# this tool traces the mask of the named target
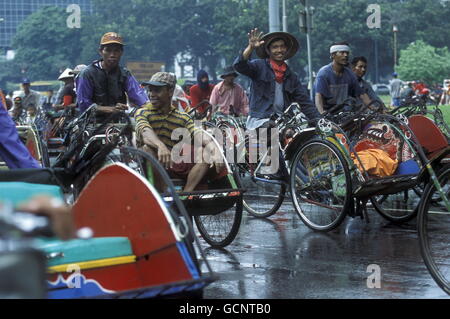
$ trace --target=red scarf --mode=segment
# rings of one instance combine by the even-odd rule
[[[271,59],[270,61],[273,71],[274,69],[275,75],[275,80],[279,83],[283,83],[284,75],[287,69],[287,65],[284,61],[280,66],[278,63]]]

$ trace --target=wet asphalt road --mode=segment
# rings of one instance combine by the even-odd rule
[[[210,248],[205,242],[201,241],[208,260],[219,279],[204,290],[205,299],[299,299],[303,298],[348,299],[358,299],[377,298],[386,299],[409,298],[450,298],[436,285],[423,263],[418,244],[415,220],[400,226],[391,223],[385,220],[374,211],[369,211],[370,224],[359,218],[353,219],[349,217],[334,231],[327,233],[314,232],[305,226],[296,214],[289,200],[286,200],[276,215],[266,219],[257,219],[248,215],[245,211],[239,234],[232,244],[221,250]],[[367,284],[377,287],[379,282],[379,287],[369,288]]]

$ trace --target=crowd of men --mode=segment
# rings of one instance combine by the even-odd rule
[[[102,35],[98,49],[99,59],[87,65],[79,65],[72,69],[65,69],[58,78],[63,84],[55,97],[52,90],[43,100],[38,92],[32,91],[30,79],[22,80],[22,93],[16,96],[11,93],[6,97],[0,94],[0,156],[9,168],[39,168],[40,164],[33,158],[18,136],[16,124],[31,124],[40,111],[72,109],[82,112],[95,103],[98,118],[109,114],[126,111],[133,107],[138,109],[135,114],[136,124],[137,146],[154,155],[173,177],[186,179],[185,191],[192,191],[211,169],[219,173],[224,167],[221,154],[215,150],[210,136],[195,126],[190,111],[194,110],[208,118],[217,113],[234,116],[247,116],[246,129],[251,130],[271,127],[273,114],[281,114],[292,102],[297,102],[311,125],[315,125],[324,113],[351,97],[359,101],[359,105],[372,106],[374,101],[382,102],[364,77],[369,63],[364,56],[356,56],[350,61],[351,46],[345,42],[338,42],[331,45],[329,51],[331,62],[320,69],[314,83],[312,101],[306,88],[286,61],[295,56],[299,48],[299,43],[293,35],[285,32],[273,32],[266,35],[254,28],[247,35],[249,44],[237,56],[232,65],[228,66],[220,76],[222,81],[215,85],[210,81],[209,75],[204,69],[197,73],[197,83],[187,91],[177,84],[176,75],[168,72],[158,72],[147,81],[140,84],[130,72],[119,64],[125,49],[124,39],[114,31]],[[186,128],[192,140],[196,141],[188,152],[195,155],[212,154],[210,164],[191,157],[188,161],[174,164],[172,151],[177,142],[172,139],[172,132],[179,128]],[[401,95],[409,94],[424,94],[426,88],[417,83],[403,83],[394,72],[390,87],[392,106],[399,106]],[[248,78],[251,83],[248,94],[235,80],[240,74]],[[450,103],[450,79],[444,88],[441,103]],[[159,178],[155,178],[155,186],[160,189]],[[274,173],[272,178],[286,178]],[[184,155],[187,149],[183,148],[178,155]],[[252,58],[254,52],[257,56],[256,60]]]
[[[252,130],[268,127],[272,114],[281,114],[292,102],[297,102],[312,125],[334,106],[342,103],[350,97],[355,98],[361,105],[370,106],[375,101],[382,102],[364,77],[368,66],[367,58],[358,55],[350,61],[351,48],[347,42],[338,42],[331,45],[329,51],[331,62],[319,70],[313,88],[313,100],[295,72],[286,61],[295,56],[299,48],[298,40],[288,32],[273,32],[265,35],[255,28],[248,33],[248,45],[237,56],[232,65],[228,66],[220,76],[222,81],[215,85],[210,81],[209,75],[204,69],[197,72],[197,83],[186,92],[177,83],[174,73],[159,72],[146,82],[140,84],[130,72],[119,64],[125,49],[124,39],[114,31],[102,35],[98,49],[99,59],[87,65],[80,65],[62,72],[58,80],[64,83],[55,98],[52,91],[42,104],[40,95],[31,89],[29,79],[22,80],[22,93],[12,99],[3,99],[3,104],[10,114],[3,111],[1,121],[5,123],[31,123],[41,109],[58,110],[72,108],[82,112],[94,104],[99,117],[136,107],[136,129],[139,146],[156,156],[161,163],[175,175],[187,178],[188,182],[185,190],[193,190],[209,168],[205,165],[195,165],[175,166],[171,158],[171,152],[175,142],[171,140],[173,130],[180,127],[188,129],[193,140],[198,134],[189,112],[193,110],[209,118],[216,113],[247,117],[246,128]],[[0,157],[18,156],[17,163],[10,167],[35,167],[36,163],[27,157],[20,158],[21,152],[14,148],[9,151],[3,146],[18,139],[14,135],[1,137]],[[398,106],[404,84],[394,72],[390,86],[393,106]],[[240,74],[248,78],[251,83],[248,94],[235,80]],[[214,158],[216,167],[220,167],[220,158]],[[200,143],[204,152],[207,144]],[[256,60],[252,58],[254,52],[257,56]],[[411,88],[415,92],[419,88]],[[209,138],[202,136],[205,141]]]

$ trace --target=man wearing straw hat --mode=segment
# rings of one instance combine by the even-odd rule
[[[210,101],[211,104],[217,108],[213,110],[213,113],[218,112],[229,115],[230,114],[240,116],[248,116],[248,99],[243,88],[239,84],[235,83],[235,79],[239,76],[232,66],[228,66],[220,76],[224,80],[215,86],[211,94]]]
[[[75,101],[76,103],[76,95],[74,85],[74,75],[72,74],[73,70],[68,68],[59,76],[58,80],[64,83],[64,85],[61,91],[58,95],[58,99],[56,104],[55,109],[59,110],[69,106],[74,107],[76,106]]]
[[[291,70],[285,61],[294,56],[298,50],[299,44],[296,38],[287,32],[274,32],[264,35],[256,29],[252,29],[248,34],[248,46],[236,59],[233,65],[236,71],[249,77],[252,81],[249,102],[250,115],[247,119],[246,128],[251,131],[256,130],[258,148],[266,146],[269,148],[270,158],[266,163],[267,171],[261,170],[261,174],[266,178],[277,180],[289,178],[286,170],[280,167],[279,163],[285,161],[273,142],[277,139],[277,130],[270,130],[273,125],[271,118],[274,114],[281,115],[289,105],[295,102],[299,104],[303,112],[311,124],[315,124],[321,116],[310,99],[306,89],[301,84],[297,74]],[[260,59],[249,60],[254,50]],[[270,129],[266,133],[263,129]]]
[[[247,129],[257,129],[267,123],[273,114],[281,114],[291,103],[296,102],[300,105],[302,111],[310,121],[315,122],[320,116],[316,108],[310,99],[307,93],[306,88],[302,86],[296,73],[291,70],[285,61],[292,57],[297,53],[299,46],[297,39],[289,33],[283,32],[274,32],[264,35],[255,28],[248,33],[248,45],[244,51],[237,57],[233,65],[236,71],[249,77],[252,81],[249,101],[249,117],[247,120]],[[260,59],[249,60],[254,50]]]

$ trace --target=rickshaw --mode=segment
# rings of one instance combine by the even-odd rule
[[[284,199],[288,187],[297,214],[308,227],[318,231],[329,231],[337,227],[344,219],[347,214],[352,217],[359,216],[368,220],[367,207],[371,205],[385,218],[396,223],[406,222],[414,217],[420,207],[417,198],[427,184],[436,183],[436,172],[443,167],[442,160],[450,153],[450,149],[447,144],[427,156],[405,117],[398,118],[391,115],[363,110],[356,112],[337,112],[333,119],[337,124],[325,119],[320,120],[315,128],[308,127],[308,123],[302,115],[298,105],[293,104],[280,116],[272,120],[279,133],[278,145],[280,150],[280,168],[289,176],[289,180],[274,181],[257,176],[266,152],[256,164],[246,162],[242,165],[237,162],[236,166],[248,171],[252,181],[260,181],[266,184],[282,185],[276,189],[280,193],[272,195],[271,206],[264,207],[267,214],[260,217],[267,217],[274,213]],[[369,149],[380,149],[397,161],[397,168],[390,176],[374,177],[364,166],[358,154]],[[256,196],[264,196],[264,192],[256,192]],[[268,212],[267,207],[275,209]],[[337,107],[343,108],[345,103]]]
[[[263,161],[268,157],[268,151],[258,147],[258,143],[256,133],[246,130],[243,118],[236,117],[229,115],[217,114],[214,119],[214,125],[221,130],[223,138],[223,146],[227,159],[232,160],[232,167],[240,177],[242,185],[246,190],[243,196],[243,203],[246,210],[250,215],[259,218],[269,217],[275,214],[280,207],[287,195],[288,185],[288,180],[277,180],[265,178]],[[279,117],[272,117],[273,127],[277,129],[280,137],[279,140],[274,142],[278,144],[278,149],[280,153],[279,160],[280,165],[285,174],[288,175],[288,165],[286,156],[290,156],[293,151],[293,146],[296,147],[298,142],[311,137],[315,129],[310,127],[304,115],[299,110],[299,105],[294,103]],[[303,132],[301,139],[297,140],[300,131]]]
[[[171,202],[166,202],[149,183],[133,170],[121,163],[113,163],[98,170],[82,190],[73,206],[74,219],[77,228],[89,228],[95,236],[63,241],[53,238],[42,238],[43,234],[51,236],[42,221],[23,217],[24,213],[0,214],[0,226],[7,225],[12,231],[2,233],[10,236],[2,239],[11,244],[1,246],[0,258],[9,258],[13,255],[23,257],[23,261],[35,265],[33,273],[46,268],[47,276],[36,274],[25,288],[19,279],[25,275],[19,271],[25,267],[18,267],[16,273],[9,268],[0,268],[2,275],[13,276],[15,286],[11,286],[10,296],[20,290],[33,286],[33,290],[25,293],[22,297],[35,298],[130,298],[201,297],[203,288],[216,279],[199,244],[193,235],[193,229],[188,216],[170,180],[156,160],[147,154],[146,158],[157,168],[168,186]],[[64,171],[49,168],[32,170],[12,170],[0,172],[0,199],[8,201],[11,207],[36,195],[45,195],[63,199],[63,193],[58,184],[63,183]],[[197,255],[202,256],[207,271],[202,275]],[[30,242],[26,235],[17,237],[18,233],[41,237]],[[19,266],[24,264],[16,259]]]
[[[431,159],[427,158],[419,141],[409,126],[406,118],[381,113],[377,110],[370,112],[363,110],[355,112],[335,112],[333,118],[337,125],[326,119],[319,121],[315,138],[300,146],[294,155],[291,166],[290,187],[294,206],[302,221],[309,227],[318,231],[329,231],[337,227],[344,219],[347,214],[353,217],[359,216],[368,220],[367,207],[369,202],[382,216],[393,222],[400,223],[412,219],[424,207],[418,203],[416,192],[433,183],[439,190],[441,195],[447,200],[441,188],[437,186],[436,172],[442,168],[441,160],[450,153],[448,146],[435,153]],[[376,176],[366,168],[360,157],[373,150],[381,150],[391,160],[397,163],[396,170],[382,176]]]
[[[97,124],[95,113],[95,106],[91,106],[73,122],[69,126],[69,133],[67,137],[67,151],[58,158],[54,167],[61,168],[72,177],[70,186],[73,199],[77,198],[89,179],[106,163],[123,163],[143,176],[151,183],[153,183],[153,169],[152,162],[147,153],[132,147],[133,143],[132,127],[129,115],[122,113],[113,115]],[[238,233],[242,217],[242,196],[243,192],[238,179],[224,158],[225,168],[219,175],[211,172],[195,191],[187,193],[179,192],[185,181],[175,179],[177,190],[190,215],[194,220],[202,237],[213,247],[223,247],[231,243]],[[169,200],[173,197],[166,194],[161,195]],[[216,142],[216,146],[219,151],[220,145]],[[117,123],[121,118],[124,123]]]
[[[401,105],[389,111],[389,113],[396,116],[402,114],[408,118],[414,115],[423,115],[428,117],[432,119],[445,136],[450,137],[450,128],[446,122],[443,115],[442,111],[439,105],[439,100],[434,101],[430,99],[429,94],[424,94],[420,95],[415,95],[409,98],[405,98],[402,102]],[[429,101],[433,102],[432,105],[428,105]]]
[[[234,239],[238,233],[242,219],[243,203],[242,198],[244,191],[240,182],[240,178],[227,162],[226,158],[223,158],[226,167],[219,173],[215,173],[215,169],[211,169],[194,191],[190,192],[183,192],[182,190],[186,181],[179,179],[172,179],[178,194],[191,219],[193,219],[201,236],[207,243],[213,247],[224,247],[230,244]],[[140,150],[127,147],[122,147],[116,155],[109,155],[110,160],[124,163],[135,170],[152,183],[154,182],[154,168],[148,160],[148,154]],[[172,196],[164,191],[161,195],[168,202],[172,201]],[[220,145],[214,139],[217,149],[220,149]],[[209,134],[205,130],[204,134]]]

